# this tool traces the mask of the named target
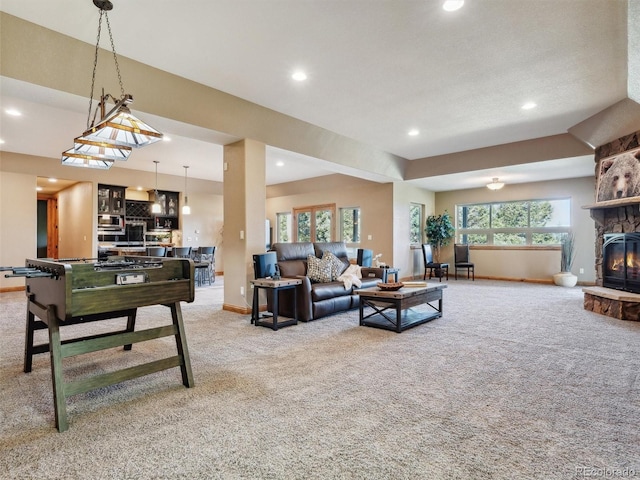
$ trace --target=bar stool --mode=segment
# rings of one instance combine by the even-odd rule
[[[166,255],[166,247],[148,247],[147,246],[146,251],[147,256],[161,257],[165,257]]]
[[[215,262],[214,257],[215,251],[215,247],[199,247],[194,255],[195,269],[195,281],[197,286],[202,286],[205,281],[210,285],[215,282],[215,267],[214,269]]]

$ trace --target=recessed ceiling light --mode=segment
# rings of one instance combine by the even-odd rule
[[[446,11],[455,11],[461,8],[464,4],[464,0],[446,0],[443,5],[443,9]]]
[[[37,186],[36,189],[38,191],[42,191],[43,189],[43,187],[39,186]]]
[[[165,141],[171,141],[171,138],[165,134],[164,133],[162,140]]]
[[[0,144],[4,144],[6,142],[2,139],[0,139]]]
[[[418,129],[412,129],[408,131],[408,135],[411,136],[416,136],[420,133]]]
[[[521,108],[524,110],[529,110],[534,108],[538,105],[536,103],[532,102],[528,102],[524,104],[523,104]]]
[[[47,180],[51,183],[53,183],[57,182],[57,179],[52,177]]]
[[[138,186],[137,189],[137,191],[142,191],[143,187],[142,189],[142,186]]]
[[[12,116],[21,116],[22,114],[21,112],[15,109],[8,108],[10,109],[5,109],[5,113]]]
[[[297,81],[303,81],[307,79],[307,74],[302,71],[297,71],[292,74],[292,79],[296,80]]]
[[[282,161],[277,161],[276,164],[276,166],[281,167],[285,166],[284,165],[284,162]]]

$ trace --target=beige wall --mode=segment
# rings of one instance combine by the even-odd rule
[[[36,179],[34,175],[6,172],[0,170],[0,266],[24,266],[26,258],[37,258],[36,238],[37,234],[37,210]],[[24,278],[4,278],[4,271],[0,276],[0,288],[11,288],[24,287]]]
[[[368,248],[374,250],[375,254],[382,253],[381,260],[392,265],[394,261],[394,249],[393,242],[394,238],[393,225],[394,210],[393,205],[393,184],[389,183],[382,184],[340,175],[330,175],[322,177],[286,184],[277,185],[267,189],[267,215],[275,231],[277,213],[291,212],[294,207],[300,207],[331,203],[336,203],[336,214],[339,218],[339,209],[349,207],[361,207],[361,243],[354,248]],[[336,236],[339,236],[339,228],[336,228]]]
[[[595,225],[587,210],[580,207],[593,203],[595,194],[595,177],[589,177],[563,180],[507,185],[502,190],[492,191],[485,188],[435,193],[436,213],[442,213],[445,209],[454,215],[456,204],[481,203],[497,201],[563,198],[571,197],[571,220],[576,239],[576,255],[572,272],[578,276],[578,282],[595,283]],[[560,250],[548,251],[514,250],[473,250],[472,252],[472,260],[476,265],[476,273],[481,276],[517,279],[547,280],[560,270]],[[453,262],[453,249],[451,245],[445,251],[445,261]],[[584,268],[584,273],[579,273],[580,268]]]
[[[94,199],[97,195],[92,182],[79,182],[59,192],[57,196],[58,202],[58,252],[59,258],[94,258],[97,252],[94,247],[97,224],[97,212]]]

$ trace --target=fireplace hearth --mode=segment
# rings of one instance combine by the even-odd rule
[[[640,233],[616,233],[614,234],[604,234],[603,238],[602,267],[602,279],[604,287],[636,293],[640,293]]]

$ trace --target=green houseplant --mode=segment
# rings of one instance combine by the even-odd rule
[[[452,223],[449,213],[446,211],[440,215],[431,215],[426,220],[425,233],[428,243],[432,246],[434,259],[435,262],[440,263],[440,259],[441,247],[448,245],[455,234],[455,229]]]
[[[577,276],[571,273],[571,270],[575,254],[575,238],[574,233],[570,232],[563,236],[560,243],[561,249],[561,271],[553,276],[554,283],[559,286],[572,287],[576,285],[577,281]]]

